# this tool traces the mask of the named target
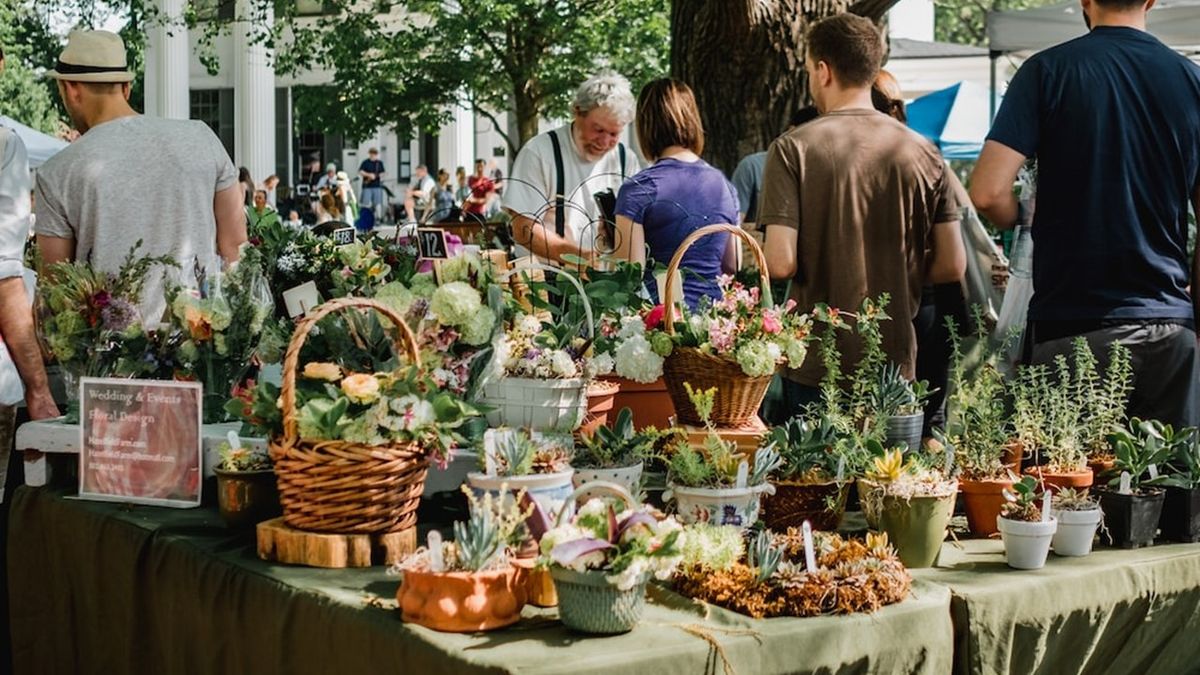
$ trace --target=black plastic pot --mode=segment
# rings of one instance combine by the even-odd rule
[[[1174,487],[1167,487],[1159,523],[1163,538],[1172,541],[1190,543],[1200,541],[1200,488],[1186,489]]]
[[[1156,533],[1163,508],[1165,493],[1162,489],[1145,489],[1137,494],[1123,494],[1106,489],[1100,489],[1095,491],[1099,498],[1104,515],[1107,535],[1102,533],[1101,539],[1116,547],[1131,549],[1152,544]]]

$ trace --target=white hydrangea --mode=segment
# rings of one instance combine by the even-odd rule
[[[575,378],[578,373],[578,369],[575,363],[568,354],[561,350],[555,350],[551,353],[550,360],[551,371],[557,376],[566,379]]]
[[[476,346],[484,344],[490,337],[496,321],[495,313],[489,308],[483,305],[462,327],[462,338],[467,345]]]
[[[613,356],[608,353],[603,353],[594,357],[591,361],[592,374],[597,375],[607,375],[612,373],[614,369],[615,363]]]
[[[645,334],[645,326],[643,320],[638,316],[630,316],[621,318],[621,327],[618,333],[618,340],[624,340],[636,336],[640,336]]]
[[[537,317],[530,315],[522,315],[517,320],[515,326],[516,330],[527,335],[532,336],[536,335],[542,331],[541,322]]]
[[[643,336],[633,336],[620,344],[616,349],[614,363],[616,373],[622,377],[641,383],[646,384],[653,382],[661,377],[664,359],[653,351],[649,341]]]

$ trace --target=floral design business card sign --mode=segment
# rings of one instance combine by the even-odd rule
[[[80,498],[186,508],[199,506],[201,498],[202,457],[201,414],[202,386],[194,382],[97,378],[82,378],[80,384],[81,420],[80,427],[79,494]]]

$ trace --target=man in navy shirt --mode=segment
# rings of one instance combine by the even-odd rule
[[[380,160],[377,148],[371,147],[368,152],[368,158],[362,161],[359,168],[359,174],[362,179],[362,187],[360,197],[360,205],[365,210],[370,210],[377,216],[375,209],[386,205],[381,179],[384,172],[384,165]]]
[[[1188,254],[1188,201],[1200,204],[1200,69],[1145,31],[1146,14],[1155,0],[1080,0],[1091,33],[1035,55],[1023,64],[1011,83],[971,180],[971,197],[978,209],[1000,228],[1011,228],[1017,219],[1018,203],[1012,192],[1013,180],[1025,159],[1036,157],[1038,186],[1032,231],[1034,293],[1029,308],[1026,353],[1032,363],[1050,363],[1056,354],[1069,352],[1073,338],[1084,335],[1101,362],[1107,362],[1109,343],[1117,340],[1131,349],[1135,383],[1128,413],[1179,425],[1200,423],[1200,364],[1195,333],[1197,264]]]

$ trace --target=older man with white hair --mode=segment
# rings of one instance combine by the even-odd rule
[[[604,73],[591,77],[578,88],[573,101],[573,118],[569,124],[534,137],[520,151],[503,189],[504,207],[512,216],[513,233],[516,242],[537,256],[550,261],[563,262],[565,256],[590,257],[597,246],[602,211],[598,203],[615,194],[626,177],[636,174],[640,167],[634,153],[628,151],[620,139],[634,115],[635,101],[627,79],[615,73]]]

